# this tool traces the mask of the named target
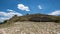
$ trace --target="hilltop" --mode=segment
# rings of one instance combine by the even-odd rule
[[[60,16],[54,16],[50,15],[38,14],[29,14],[31,15],[28,14],[23,16],[18,16],[16,15],[11,18],[12,19],[6,20],[4,21],[7,22],[22,22],[27,21],[40,22],[60,22]]]

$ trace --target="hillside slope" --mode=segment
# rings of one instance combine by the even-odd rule
[[[6,20],[2,23],[0,25],[0,34],[60,34],[60,16],[53,16],[49,15],[37,14],[34,14],[30,15],[20,16],[16,16],[16,15],[11,18],[12,19]],[[41,20],[42,20],[42,21],[41,22]],[[47,20],[49,21],[46,21]]]
[[[3,27],[0,26],[1,27],[0,30],[0,34],[60,34],[60,23],[47,22],[16,22],[12,24],[7,25],[9,24],[3,25],[2,24]]]

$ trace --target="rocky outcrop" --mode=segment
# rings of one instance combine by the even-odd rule
[[[53,22],[57,20],[54,20],[48,17],[33,17],[29,19],[30,21],[39,22]]]

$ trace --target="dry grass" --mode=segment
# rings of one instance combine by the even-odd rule
[[[0,26],[1,27],[0,30],[0,34],[60,34],[60,22],[58,25],[58,23],[46,22],[17,22],[10,24],[8,27],[7,23],[5,27],[5,25],[2,25],[2,27]],[[4,26],[4,27],[3,28],[3,26]]]

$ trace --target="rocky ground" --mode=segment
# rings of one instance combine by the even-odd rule
[[[8,25],[5,27],[2,26],[0,29],[0,34],[60,34],[60,23],[56,23],[48,22],[16,22],[13,24],[9,26],[11,27],[7,27]]]

